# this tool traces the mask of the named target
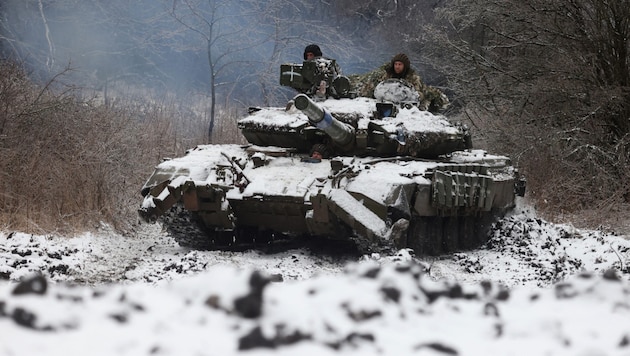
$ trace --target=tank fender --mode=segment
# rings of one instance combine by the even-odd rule
[[[186,177],[179,177],[171,182],[164,182],[154,187],[145,197],[142,205],[138,212],[142,219],[149,222],[157,221],[155,220],[163,214],[178,202],[182,196],[182,184]]]
[[[344,189],[330,189],[330,191],[317,195],[318,203],[313,205],[313,210],[311,214],[312,219],[312,223],[330,223],[335,218],[344,223],[349,227],[360,237],[366,240],[366,243],[372,245],[381,245],[384,243],[390,243],[398,247],[405,246],[406,242],[407,230],[409,226],[409,220],[405,218],[399,218],[391,226],[354,196]],[[403,197],[405,194],[402,188],[399,193]]]
[[[387,206],[387,214],[388,218],[392,221],[397,221],[402,218],[409,220],[411,217],[411,196],[413,196],[413,192],[410,193],[408,190],[415,190],[416,188],[415,184],[410,187],[408,187],[401,185],[395,188],[393,192],[391,197],[392,203]]]

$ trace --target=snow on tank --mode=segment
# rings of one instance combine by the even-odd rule
[[[409,87],[397,80],[383,82],[375,91],[375,98],[338,95],[344,86],[340,86],[329,96],[299,94],[284,107],[254,107],[237,124],[250,145],[205,145],[189,150],[185,156],[160,163],[142,189],[144,198],[139,214],[147,221],[161,220],[180,244],[196,248],[227,249],[267,246],[276,240],[341,240],[354,242],[362,253],[394,248],[410,248],[419,254],[436,254],[477,246],[484,241],[491,223],[514,206],[516,196],[524,194],[524,182],[507,157],[473,149],[469,132],[465,126],[450,122],[446,117],[420,110]],[[297,68],[284,68],[283,73],[289,73]],[[323,81],[320,88],[328,88]]]

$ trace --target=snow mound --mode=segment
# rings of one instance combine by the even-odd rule
[[[492,227],[488,243],[480,249],[422,259],[405,249],[391,255],[320,255],[301,248],[272,254],[258,252],[197,251],[179,247],[158,225],[142,225],[133,236],[121,236],[104,227],[98,232],[72,237],[31,235],[22,233],[0,233],[0,354],[13,355],[231,355],[245,353],[252,355],[508,355],[628,355],[630,351],[630,258],[630,241],[620,236],[549,223],[525,211],[500,220]]]
[[[203,354],[211,347],[213,354],[229,355],[248,350],[253,354],[339,354],[361,355],[372,354],[399,355],[416,353],[435,355],[539,354],[574,355],[589,350],[588,354],[626,354],[629,350],[630,285],[611,270],[602,275],[579,274],[549,289],[534,291],[523,289],[510,290],[490,281],[473,284],[463,284],[430,278],[422,265],[412,262],[382,264],[374,263],[351,264],[338,276],[319,276],[306,280],[280,283],[264,273],[227,266],[216,266],[191,277],[174,281],[159,288],[145,284],[71,287],[51,284],[41,275],[30,277],[15,285],[0,284],[0,322],[4,340],[25,340],[7,344],[0,348],[5,354],[26,355],[49,349],[48,355],[81,353],[90,350],[90,354],[117,355],[159,354],[164,355]]]

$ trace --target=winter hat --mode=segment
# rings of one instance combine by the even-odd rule
[[[323,55],[319,46],[315,44],[312,44],[307,46],[306,47],[304,51],[304,60],[308,59],[307,58],[307,53],[309,52],[313,53],[315,57],[319,57]]]
[[[393,57],[391,62],[393,67],[393,63],[397,61],[399,61],[403,63],[405,67],[405,70],[408,70],[410,67],[410,61],[407,55],[403,53],[398,53]]]
[[[319,152],[322,156],[322,158],[329,158],[333,155],[332,154],[331,150],[327,145],[319,143],[321,144],[317,144],[313,145],[309,153],[310,156],[312,156],[314,152]]]
[[[388,68],[387,69],[388,74],[393,78],[406,78],[406,77],[410,70],[410,61],[407,55],[403,53],[397,53],[392,59]],[[396,62],[399,61],[403,63],[404,65],[404,69],[402,73],[398,74],[395,73],[394,67],[394,63]]]

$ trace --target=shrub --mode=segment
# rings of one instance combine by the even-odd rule
[[[130,228],[137,219],[136,210],[140,203],[140,188],[161,158],[182,155],[186,149],[206,142],[207,121],[203,114],[195,113],[191,108],[198,107],[198,103],[183,102],[167,97],[120,95],[123,99],[109,100],[107,105],[97,98],[84,98],[81,90],[64,87],[57,79],[42,86],[32,83],[22,68],[15,63],[1,62],[0,67],[0,195],[0,228],[34,232],[67,231],[84,231],[104,222],[111,224],[120,229]],[[222,137],[237,137],[228,134],[230,125],[226,125]]]

